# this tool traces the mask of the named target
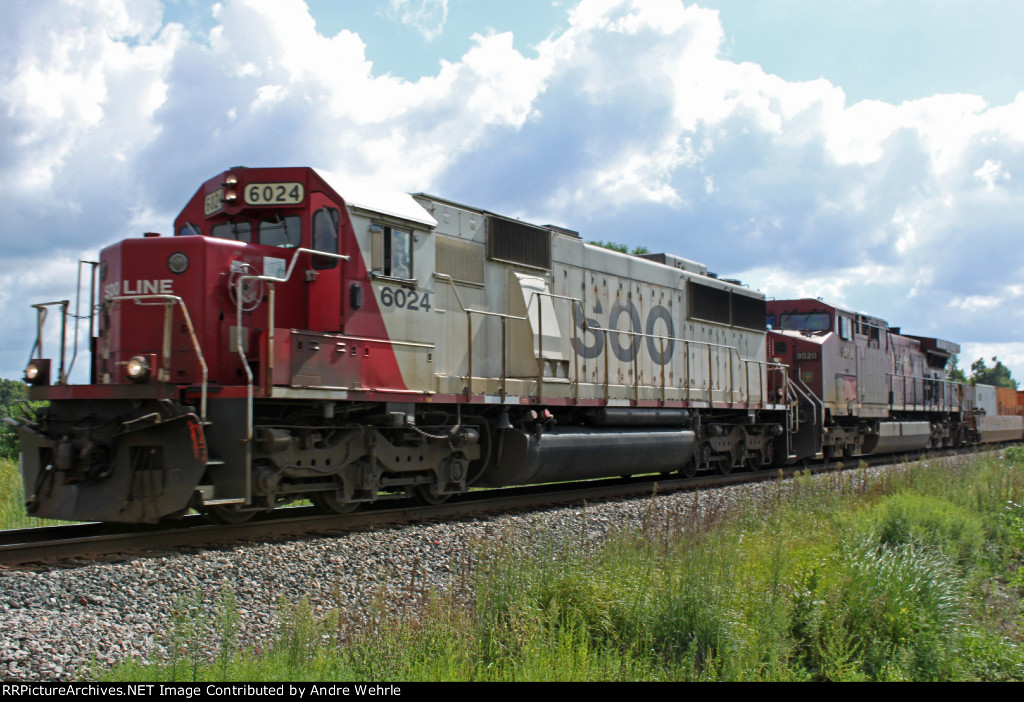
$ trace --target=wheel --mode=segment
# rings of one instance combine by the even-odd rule
[[[209,521],[216,524],[242,524],[254,518],[258,512],[256,511],[242,511],[221,506],[207,507],[203,512],[203,516]]]
[[[755,453],[748,456],[744,461],[744,467],[751,472],[756,472],[760,470],[763,465],[763,459],[760,453]]]
[[[313,504],[319,511],[329,514],[346,514],[356,511],[360,506],[361,502],[347,502],[343,501],[338,498],[338,491],[324,491],[312,493],[309,498]]]
[[[431,484],[417,484],[411,488],[410,493],[414,499],[423,504],[428,505],[439,505],[445,503],[452,496],[448,494],[440,495],[436,495],[431,492]]]
[[[698,471],[697,461],[695,459],[691,459],[680,469],[680,473],[687,478],[694,478]]]

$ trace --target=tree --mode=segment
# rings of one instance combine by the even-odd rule
[[[971,371],[970,382],[975,383],[1015,389],[1018,387],[1018,382],[1013,379],[1010,370],[998,360],[997,356],[993,356],[991,360],[994,364],[992,368],[987,367],[983,358],[980,358],[971,365]]]
[[[628,245],[614,242],[591,241],[587,243],[622,253],[634,255],[641,255],[650,253],[650,250],[644,246],[636,246],[631,251]]]
[[[956,355],[951,356],[946,365],[946,380],[953,382],[968,383],[969,381],[965,373],[959,366],[958,356]]]
[[[23,382],[15,380],[0,379],[0,417],[11,417],[12,407],[18,401],[27,398],[27,387]],[[12,460],[16,460],[20,449],[17,435],[15,431],[5,423],[0,423],[0,458]]]

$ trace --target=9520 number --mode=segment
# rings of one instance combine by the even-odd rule
[[[385,286],[380,289],[380,303],[387,308],[395,308],[413,311],[429,311],[431,307],[428,292],[421,292],[416,289],[408,290],[404,288],[397,288],[393,289]]]

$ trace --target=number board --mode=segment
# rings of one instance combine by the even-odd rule
[[[816,351],[797,351],[795,354],[795,361],[819,361],[819,353]]]
[[[208,216],[222,209],[224,201],[224,190],[221,188],[205,196],[204,205],[204,214]]]
[[[245,186],[244,193],[245,204],[258,206],[291,205],[302,204],[305,195],[302,183],[290,182],[283,183],[252,183]]]

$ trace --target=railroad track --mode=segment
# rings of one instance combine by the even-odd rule
[[[384,526],[443,519],[447,520],[592,501],[641,497],[648,495],[759,482],[789,477],[801,471],[820,473],[854,467],[838,462],[722,475],[704,475],[693,478],[661,475],[474,491],[454,497],[444,504],[431,506],[412,504],[407,500],[386,501],[349,514],[324,514],[311,507],[282,508],[243,524],[211,524],[199,515],[190,515],[172,525],[139,526],[90,523],[0,531],[0,566],[14,567],[51,562],[68,566],[80,565],[84,559],[117,557],[162,549],[182,549],[225,546],[247,541],[261,541],[345,532]],[[907,461],[907,457],[871,456],[857,462],[873,466]]]

